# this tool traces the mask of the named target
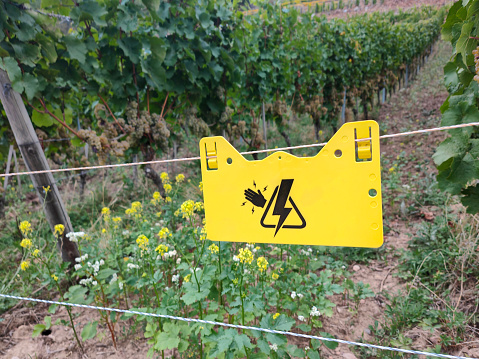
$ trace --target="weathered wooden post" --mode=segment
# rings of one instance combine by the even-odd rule
[[[21,96],[12,89],[10,81],[6,72],[0,69],[0,98],[12,130],[28,171],[50,171],[49,165],[45,156],[26,109]],[[51,172],[49,172],[29,175],[32,181],[40,200],[43,204],[45,215],[53,233],[55,225],[62,224],[65,228],[63,235],[58,238],[57,245],[61,253],[63,261],[74,263],[75,259],[79,254],[76,243],[70,241],[66,236],[66,234],[73,231],[71,222]],[[49,188],[46,192],[44,189]]]

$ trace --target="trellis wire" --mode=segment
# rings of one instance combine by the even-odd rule
[[[0,177],[27,175],[46,173],[50,172],[50,173],[74,171],[88,170],[106,168],[112,168],[134,166],[150,164],[168,163],[189,161],[202,159],[198,156],[196,157],[190,157],[174,159],[148,161],[128,163],[114,164],[108,165],[90,166],[73,168],[55,169],[36,171],[18,172],[6,174],[0,174]],[[379,136],[380,139],[419,134],[456,129],[475,126],[479,126],[479,122],[472,122],[470,123],[425,129],[410,131],[399,133]],[[286,147],[270,149],[241,152],[242,155],[250,155],[255,154],[289,150],[325,146],[327,142],[320,143]],[[355,141],[363,141],[371,138],[364,138],[362,139],[358,139]]]
[[[322,341],[334,342],[340,344],[345,344],[370,348],[373,349],[386,350],[409,354],[429,356],[431,357],[457,359],[476,359],[478,358],[465,357],[443,354],[431,353],[420,351],[396,348],[372,344],[349,341],[340,339],[323,337],[291,332],[270,329],[250,326],[239,325],[193,318],[187,318],[169,315],[143,312],[114,308],[102,307],[46,300],[24,297],[2,294],[0,294],[0,297],[50,304],[106,311],[154,317],[187,322],[191,322],[211,325],[216,326],[220,326],[244,330],[251,330],[274,334],[291,336],[309,339],[314,339]]]

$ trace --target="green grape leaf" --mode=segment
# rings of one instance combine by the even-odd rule
[[[453,138],[448,138],[439,145],[435,153],[432,157],[437,167],[452,158],[463,155],[466,149],[467,137],[464,142],[455,137],[451,137]]]
[[[457,68],[455,63],[453,62],[448,62],[444,68],[444,82],[447,88],[449,93],[455,93],[461,86],[458,75],[457,74]]]
[[[36,37],[36,41],[41,45],[41,49],[42,53],[47,60],[51,63],[57,62],[56,61],[58,57],[56,50],[55,45],[55,43],[51,39],[44,35],[40,33],[38,33]]]
[[[476,122],[479,117],[479,111],[476,105],[470,105],[464,101],[453,107],[450,106],[448,110],[444,112],[441,122],[442,126],[446,126],[459,125],[457,124]]]
[[[125,54],[134,64],[138,64],[139,61],[142,48],[140,41],[133,37],[124,37],[123,39],[119,39],[118,42],[119,47],[122,49]]]
[[[39,46],[26,43],[12,43],[11,45],[13,48],[16,56],[16,60],[20,61],[22,63],[28,66],[34,67],[36,62],[40,57],[40,48]]]
[[[3,59],[3,64],[4,64],[3,68],[6,70],[10,80],[13,83],[17,81],[21,80],[22,76],[21,70],[16,60],[10,57]]]
[[[42,113],[36,112],[38,111],[33,111],[32,114],[32,122],[38,127],[48,127],[54,124],[54,120],[50,115]]]
[[[63,41],[64,41],[71,58],[74,59],[78,60],[81,64],[85,64],[87,49],[85,43],[81,40],[72,36],[64,36]]]
[[[475,186],[471,186],[463,190],[462,191],[463,196],[461,199],[462,204],[467,207],[467,213],[469,213],[474,214],[479,213],[479,185],[476,184]]]
[[[24,87],[28,100],[32,100],[39,91],[43,89],[38,79],[29,73],[25,73],[22,80],[22,86]]]
[[[10,56],[9,52],[2,47],[0,45],[0,58],[10,57],[8,56]]]
[[[462,26],[461,34],[457,42],[455,49],[457,53],[461,53],[464,62],[467,66],[472,64],[474,60],[470,60],[472,57],[472,51],[476,48],[477,44],[477,40],[471,38],[471,33],[474,26],[474,22],[470,21],[472,22],[467,23]]]
[[[150,45],[150,48],[152,55],[155,59],[157,61],[161,64],[165,60],[166,52],[166,47],[164,42],[162,39],[154,37],[150,37],[149,41]]]

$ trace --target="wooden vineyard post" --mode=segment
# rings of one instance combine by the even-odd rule
[[[13,148],[13,145],[12,147],[13,155],[15,168],[15,172],[19,172],[19,168],[17,159],[16,152]],[[17,185],[19,193],[20,193],[22,188],[21,187],[21,179],[19,175],[17,178]]]
[[[6,72],[0,69],[0,98],[26,167],[28,171],[46,171],[50,170],[49,166],[24,104],[21,96],[12,89],[10,81]],[[67,233],[73,232],[71,222],[51,172],[42,173],[30,175],[32,182],[43,205],[45,215],[53,233],[55,225],[62,224],[65,228],[62,237],[58,238],[57,245],[61,253],[63,261],[74,263],[76,257],[80,257],[76,243],[70,241],[66,236]],[[45,193],[44,188],[49,188]]]
[[[6,198],[6,194],[8,185],[8,181],[9,177],[7,175],[5,178],[4,176],[3,192],[2,196],[0,198],[0,218],[4,218],[5,214]],[[8,157],[7,161],[6,172],[4,173],[8,174],[10,173],[10,169],[13,150],[13,146],[11,145],[9,149]]]

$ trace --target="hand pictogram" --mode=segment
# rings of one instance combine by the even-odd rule
[[[250,201],[253,205],[263,208],[266,204],[266,200],[259,190],[256,192],[251,189],[248,189],[244,191],[244,193],[246,200]]]

